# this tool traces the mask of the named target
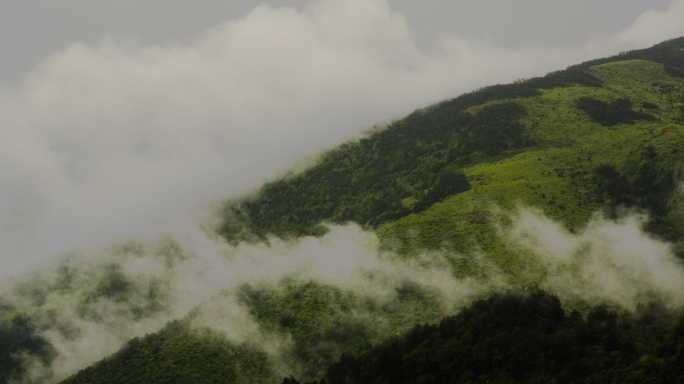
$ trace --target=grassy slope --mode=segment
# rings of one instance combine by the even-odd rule
[[[506,215],[502,213],[518,206],[533,206],[542,209],[546,215],[565,224],[571,230],[579,230],[601,206],[592,176],[595,167],[604,164],[613,164],[619,169],[627,168],[647,146],[652,145],[672,164],[682,163],[684,154],[677,151],[684,143],[684,127],[672,119],[678,116],[684,80],[669,76],[663,69],[663,65],[644,60],[631,60],[604,64],[590,68],[590,72],[606,83],[600,88],[576,86],[546,90],[539,96],[519,100],[530,112],[522,121],[538,146],[497,161],[479,163],[464,169],[470,180],[472,188],[433,206],[425,212],[410,215],[381,227],[378,231],[390,247],[402,253],[411,253],[421,249],[447,246],[462,252],[482,249],[486,257],[504,270],[528,283],[543,271],[520,249],[503,243],[495,233],[495,223],[506,224]],[[649,112],[657,117],[657,121],[639,121],[635,124],[621,124],[606,128],[594,122],[582,111],[576,108],[575,101],[584,96],[609,101],[626,96],[638,106],[645,102],[656,104],[660,108]]]
[[[672,164],[681,163],[684,152],[676,151],[683,145],[682,106],[684,81],[673,66],[642,59],[645,53],[639,52],[585,65],[589,73],[603,81],[603,86],[575,85],[539,89],[521,88],[520,97],[508,99],[525,107],[527,113],[519,121],[534,146],[514,147],[470,164],[462,164],[458,167],[469,177],[471,188],[433,205],[425,211],[413,213],[407,212],[399,219],[375,227],[385,246],[407,257],[422,250],[444,248],[452,250],[453,273],[458,276],[486,277],[490,270],[476,259],[468,256],[474,252],[484,255],[485,259],[506,273],[511,281],[527,284],[537,281],[546,272],[535,256],[515,244],[508,243],[497,234],[498,228],[507,226],[511,219],[506,212],[520,205],[537,207],[550,217],[563,223],[571,230],[580,230],[603,204],[592,174],[598,165],[611,164],[622,172],[629,172],[646,147],[655,146],[661,162]],[[268,306],[252,304],[253,316],[267,329],[290,333],[306,344],[311,318],[334,326],[336,304],[310,305],[305,316],[308,320],[291,327],[289,321],[297,319],[300,296],[273,289],[265,295]],[[657,119],[605,127],[595,122],[575,105],[578,99],[586,96],[605,101],[611,101],[625,97],[631,100],[636,111],[645,102],[657,105],[658,109],[648,111]],[[503,96],[481,97],[478,92],[445,103],[460,105],[462,110],[475,114],[489,106],[506,102],[507,92]],[[405,179],[414,183],[404,190],[389,195],[400,200],[402,206],[409,207],[421,197],[420,178],[405,174]],[[311,297],[346,297],[344,292],[332,293],[329,286],[316,291],[299,287]],[[318,233],[298,222],[291,225],[294,232],[285,231],[280,234]],[[397,320],[393,327],[400,329],[427,318],[411,317]],[[361,198],[359,205],[374,207],[373,198],[381,195],[380,190],[372,189],[373,196]],[[423,114],[444,112],[439,105],[423,110]],[[244,232],[250,221],[228,229]],[[293,179],[307,182],[311,181],[296,174]],[[449,148],[434,147],[443,154]],[[326,208],[339,214],[340,209]],[[355,144],[348,144],[346,148],[355,148]]]

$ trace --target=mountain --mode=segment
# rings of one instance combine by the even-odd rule
[[[519,257],[520,250],[504,245],[496,234],[499,223],[510,221],[506,214],[496,216],[502,209],[508,212],[518,205],[536,207],[572,231],[582,230],[599,209],[616,218],[618,208],[628,207],[647,212],[651,216],[644,227],[649,233],[673,244],[681,256],[684,224],[675,191],[681,170],[681,128],[684,118],[682,86],[684,55],[681,37],[649,48],[581,64],[540,77],[505,85],[491,86],[414,112],[356,142],[345,144],[323,156],[315,167],[264,186],[256,198],[226,204],[218,231],[230,241],[263,241],[273,234],[285,238],[325,233],[324,223],[356,222],[377,232],[384,246],[402,255],[414,255],[426,249],[437,250],[448,244],[454,255],[482,250],[487,260],[503,270],[516,282],[534,284],[544,269],[529,265],[529,257]],[[453,274],[477,275],[479,267],[460,257],[453,260]]]
[[[69,377],[63,383],[130,382],[271,382],[323,379],[332,382],[357,382],[360,378],[391,382],[443,382],[439,374],[474,382],[515,380],[577,382],[604,371],[623,379],[640,370],[632,379],[668,374],[680,359],[682,322],[676,309],[664,309],[653,319],[635,301],[652,302],[651,308],[668,308],[680,298],[679,260],[684,256],[684,202],[678,188],[684,155],[684,37],[650,47],[576,65],[537,78],[490,86],[422,109],[323,154],[312,167],[264,185],[254,196],[225,202],[212,230],[237,249],[291,248],[300,253],[355,224],[377,237],[378,267],[364,271],[358,284],[290,275],[273,282],[253,281],[216,293],[182,319],[170,322],[161,330],[128,341],[120,351]],[[47,297],[75,287],[65,266],[38,292],[21,293],[33,301],[21,307],[0,298],[0,383],[27,376],[27,355],[35,365],[48,366],[57,359],[58,349],[47,335],[58,333],[63,340],[78,331],[41,329],[54,309],[44,305]],[[97,319],[98,305],[111,304],[135,320],[156,319],[170,299],[164,293],[173,273],[154,281],[134,281],[114,262],[82,283],[93,287],[86,298],[75,298],[76,319]],[[204,320],[206,315],[229,302],[250,321],[252,338],[231,339]],[[443,371],[439,353],[451,354],[457,346],[482,350],[478,360]],[[157,256],[167,272],[187,257],[171,243]],[[383,369],[401,359],[406,376],[387,376]],[[536,354],[493,354],[491,348],[514,348]],[[483,335],[519,335],[513,340],[482,341]],[[615,329],[613,345],[600,338],[604,327]],[[647,253],[656,252],[647,264],[629,252]],[[581,363],[580,376],[570,377],[567,366]],[[338,247],[348,247],[350,260],[356,249],[351,242],[332,242]],[[615,245],[623,238],[640,242],[632,248]],[[577,346],[565,356],[559,343]],[[537,286],[551,291],[528,290],[521,294],[518,288]],[[639,338],[644,328],[653,333],[650,339]],[[535,378],[513,366],[539,372]],[[223,328],[232,328],[231,322],[219,316]],[[447,325],[461,332],[441,332]]]
[[[684,356],[681,346],[684,341],[684,322],[678,321],[676,314],[656,304],[639,307],[634,313],[629,312],[618,314],[600,306],[592,307],[585,320],[577,310],[566,314],[558,298],[537,288],[525,291],[495,294],[485,300],[479,300],[455,316],[444,317],[439,324],[419,325],[400,337],[394,337],[358,352],[344,355],[326,370],[325,378],[308,383],[344,383],[367,382],[404,383],[462,383],[481,382],[502,383],[591,382],[604,383],[608,382],[635,383],[639,382],[684,383],[681,372]],[[292,384],[299,383],[294,377],[284,379],[283,383]]]

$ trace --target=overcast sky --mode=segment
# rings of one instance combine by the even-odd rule
[[[172,0],[121,0],[114,2],[83,0],[61,0],[57,1],[6,2],[0,13],[0,44],[4,58],[0,64],[0,76],[5,85],[16,83],[48,55],[62,50],[70,44],[80,41],[95,44],[110,35],[125,36],[144,44],[189,43],[199,34],[222,23],[244,17],[259,4],[268,4],[274,7],[293,7],[300,11],[311,2],[306,0],[274,0],[270,1],[242,0],[205,0],[197,2]],[[574,1],[550,0],[424,0],[390,0],[389,4],[394,11],[404,14],[419,46],[424,49],[435,48],[443,37],[456,36],[481,39],[489,43],[508,48],[519,48],[538,45],[575,47],[598,35],[610,35],[628,28],[640,14],[650,10],[665,11],[671,0],[578,0]]]
[[[538,0],[362,0],[202,1],[120,0],[116,2],[68,1],[5,2],[0,13],[0,117],[0,277],[62,251],[101,245],[132,236],[148,236],[193,222],[195,209],[222,196],[243,192],[310,155],[358,134],[374,123],[400,116],[420,107],[486,85],[539,75],[579,62],[653,44],[684,35],[684,0],[590,0],[562,1]]]

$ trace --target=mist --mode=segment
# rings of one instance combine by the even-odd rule
[[[262,292],[276,296],[290,289],[314,284],[314,292],[332,290],[346,297],[344,311],[332,303],[328,304],[329,315],[356,330],[356,337],[371,342],[404,332],[417,323],[434,322],[491,293],[523,287],[516,280],[487,261],[487,255],[477,251],[457,257],[477,258],[486,272],[478,277],[454,277],[448,260],[455,255],[448,250],[426,252],[410,259],[384,250],[375,234],[352,224],[330,227],[327,234],[319,238],[307,237],[292,241],[273,238],[264,243],[232,246],[197,226],[177,233],[168,233],[155,240],[131,240],[90,252],[68,252],[37,269],[4,280],[0,294],[9,313],[28,311],[37,335],[48,341],[55,356],[47,362],[28,353],[24,356],[25,382],[55,382],[115,352],[132,338],[155,332],[172,320],[191,316],[194,327],[213,329],[235,345],[246,345],[267,352],[277,378],[292,374],[308,377],[325,368],[324,361],[313,367],[293,357],[294,342],[290,334],[267,326],[255,316],[246,297],[251,292]],[[501,239],[509,245],[533,254],[546,272],[534,284],[555,294],[565,303],[607,304],[632,311],[639,303],[657,300],[671,307],[680,307],[684,288],[684,266],[671,252],[671,245],[651,238],[640,229],[643,215],[631,214],[614,221],[597,214],[581,232],[572,233],[534,208],[520,208],[509,213],[513,224],[501,232]],[[312,345],[335,358],[359,341],[352,338]],[[405,300],[407,293],[421,293],[418,300]]]
[[[134,240],[106,248],[92,254],[72,253],[61,255],[48,265],[6,281],[0,294],[10,312],[29,310],[36,334],[48,341],[56,356],[47,364],[37,356],[25,355],[25,363],[28,373],[23,381],[52,382],[61,379],[117,351],[127,340],[160,330],[168,321],[181,318],[192,312],[193,325],[212,328],[237,345],[246,343],[269,352],[274,363],[284,375],[298,368],[291,357],[292,341],[287,336],[265,329],[250,313],[249,308],[239,296],[246,289],[278,289],[294,284],[314,283],[343,293],[353,301],[349,310],[337,311],[335,315],[357,323],[377,340],[410,327],[416,322],[435,321],[485,293],[503,288],[500,282],[453,278],[443,255],[436,253],[414,260],[404,260],[380,250],[375,236],[355,225],[331,227],[329,233],[321,238],[304,238],[293,243],[273,238],[269,244],[230,246],[207,236],[198,229],[176,235],[170,234],[152,242]],[[428,301],[420,304],[406,304],[399,299],[406,287],[412,292],[422,290],[428,294]],[[389,316],[403,316],[403,329],[391,324]],[[335,355],[339,355],[345,345],[328,345]],[[420,305],[418,312],[411,305]]]
[[[590,222],[579,233],[572,233],[562,225],[547,218],[537,209],[521,208],[513,213],[514,224],[506,236],[508,240],[520,244],[537,255],[546,267],[547,273],[539,287],[558,294],[566,299],[574,298],[595,303],[606,302],[616,304],[623,308],[633,310],[638,304],[651,300],[659,300],[672,307],[680,306],[684,297],[684,262],[673,254],[673,245],[656,239],[642,230],[642,225],[648,220],[644,214],[630,213],[616,220],[605,218],[602,213],[596,213]]]

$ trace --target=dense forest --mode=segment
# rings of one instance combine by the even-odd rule
[[[437,324],[418,325],[406,334],[343,356],[327,368],[324,377],[307,383],[345,384],[350,383],[588,383],[683,383],[684,379],[681,369],[684,364],[684,312],[671,310],[657,303],[642,304],[633,312],[625,311],[617,312],[601,305],[590,308],[584,317],[576,309],[567,314],[556,296],[535,288],[527,290],[497,294],[478,301],[455,316],[446,317]],[[293,377],[283,379],[283,384],[300,383]]]

